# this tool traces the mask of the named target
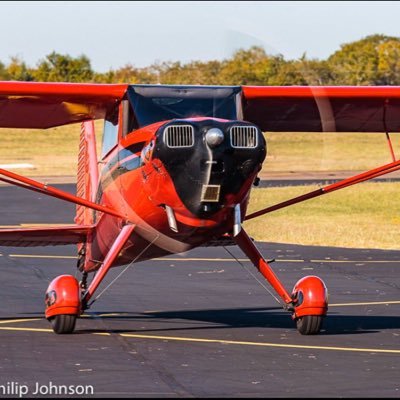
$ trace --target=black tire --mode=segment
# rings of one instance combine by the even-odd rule
[[[307,316],[299,317],[296,321],[297,330],[303,335],[314,335],[319,333],[321,329],[323,320],[323,316],[319,315],[305,315]]]
[[[52,327],[53,331],[58,334],[69,334],[73,332],[75,327],[76,319],[76,315],[59,315],[52,317],[50,320]]]

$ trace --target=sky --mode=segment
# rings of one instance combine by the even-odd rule
[[[11,57],[17,56],[33,67],[48,54],[54,51],[76,57],[83,54],[88,56],[95,71],[103,72],[130,64],[140,68],[156,62],[171,61],[180,61],[184,63],[194,60],[206,60],[229,58],[238,48],[247,48],[253,45],[263,46],[268,54],[281,54],[287,59],[297,59],[305,53],[308,58],[324,59],[340,48],[342,44],[354,41],[375,33],[400,37],[400,2],[382,1],[52,1],[0,1],[0,61],[7,64]]]

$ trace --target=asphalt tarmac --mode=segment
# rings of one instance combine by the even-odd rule
[[[45,397],[47,392],[54,397],[67,386],[76,391],[70,397],[145,397],[149,398],[182,397],[307,397],[400,397],[400,251],[364,250],[259,243],[259,248],[267,259],[274,259],[273,268],[290,292],[298,279],[306,275],[317,275],[324,280],[329,290],[329,310],[320,336],[301,336],[290,317],[254,276],[262,282],[262,278],[236,247],[227,248],[238,258],[240,264],[223,248],[201,248],[181,255],[135,264],[105,292],[77,324],[75,333],[71,335],[55,335],[44,317],[44,293],[50,281],[59,274],[75,274],[75,246],[36,248],[0,248],[0,275],[2,286],[0,293],[0,397],[34,397]],[[0,190],[0,225],[73,223],[74,206],[24,189],[2,186]],[[114,269],[101,288],[100,293],[123,269]],[[57,186],[72,191],[72,185]]]

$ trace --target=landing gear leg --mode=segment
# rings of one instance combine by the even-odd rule
[[[63,275],[56,278],[51,282],[47,290],[45,299],[46,307],[45,315],[50,322],[55,333],[62,334],[72,333],[74,331],[76,319],[84,310],[88,308],[88,302],[104,278],[118,256],[123,247],[126,243],[134,229],[134,225],[125,225],[122,229],[119,235],[106,256],[102,265],[95,276],[88,288],[87,285],[87,273],[83,272],[82,281],[78,282],[76,278],[70,275]]]
[[[87,272],[83,272],[82,276],[82,280],[80,282],[80,286],[82,294],[84,294],[86,292],[87,288],[87,282],[88,274]]]
[[[116,240],[110,249],[104,260],[102,265],[96,274],[94,278],[87,289],[84,293],[82,297],[82,311],[83,311],[89,308],[89,301],[93,296],[95,292],[118,256],[123,247],[126,243],[132,233],[134,229],[134,225],[125,225],[122,229]]]
[[[314,276],[308,276],[299,280],[294,287],[292,295],[289,294],[270,266],[265,260],[251,239],[242,227],[238,234],[233,238],[241,249],[249,258],[259,271],[273,287],[285,304],[285,308],[292,313],[292,318],[295,320],[298,331],[303,335],[316,334],[320,332],[323,318],[326,314],[327,310],[327,290],[322,280]]]

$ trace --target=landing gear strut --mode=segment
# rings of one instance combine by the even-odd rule
[[[328,304],[328,296],[326,287],[323,281],[319,278],[315,276],[307,276],[299,280],[294,287],[292,295],[288,293],[269,265],[265,260],[247,233],[241,228],[238,234],[233,238],[241,249],[249,258],[260,272],[268,281],[285,303],[285,308],[292,313],[292,319],[295,321],[297,329],[301,334],[306,335],[318,334],[321,329],[323,319],[327,312]]]
[[[55,333],[62,334],[68,334],[73,332],[75,327],[76,319],[84,310],[88,308],[88,303],[118,256],[134,230],[134,225],[125,225],[107,254],[101,266],[88,287],[87,282],[87,273],[83,271],[82,281],[78,282],[76,278],[70,275],[63,275],[56,278],[51,282],[47,290],[45,301],[46,307],[45,316],[50,322]],[[78,267],[83,265],[81,260]]]

